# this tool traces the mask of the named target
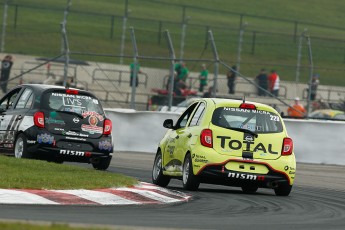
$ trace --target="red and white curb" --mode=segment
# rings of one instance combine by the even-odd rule
[[[84,189],[72,190],[47,190],[25,189],[0,189],[0,204],[26,204],[49,205],[132,205],[155,204],[169,204],[189,201],[192,197],[184,193],[167,189],[148,183],[140,182],[140,184],[127,188],[112,188],[88,190]]]

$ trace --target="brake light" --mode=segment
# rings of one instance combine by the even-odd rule
[[[208,129],[205,129],[201,131],[200,137],[200,141],[203,146],[211,148],[213,147],[213,141],[212,130]]]
[[[256,107],[254,104],[245,103],[242,103],[240,106],[240,108],[245,109],[254,109],[255,111]]]
[[[293,151],[293,142],[291,138],[284,138],[283,143],[281,155],[291,155]]]
[[[40,111],[39,111],[35,113],[33,117],[34,121],[34,125],[40,128],[44,128],[45,126],[44,117],[44,113]]]
[[[110,135],[112,131],[112,121],[110,119],[106,119],[104,120],[103,131],[103,135]]]
[[[66,89],[66,94],[72,94],[76,95],[80,92],[78,90],[74,89]]]

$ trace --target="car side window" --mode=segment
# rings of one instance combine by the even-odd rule
[[[4,110],[7,110],[12,108],[15,101],[19,92],[20,92],[21,88],[18,88],[12,91],[4,98],[0,101],[0,108]]]
[[[198,103],[195,103],[191,105],[181,116],[178,120],[176,126],[175,125],[176,129],[187,127],[186,126],[188,121],[190,117],[193,113],[193,112],[196,107]]]
[[[33,90],[27,87],[21,95],[15,108],[16,109],[30,108],[32,104],[33,98]]]
[[[205,110],[205,105],[204,103],[200,103],[200,104],[197,109],[192,118],[191,123],[190,121],[190,126],[197,126],[201,123],[200,122]]]

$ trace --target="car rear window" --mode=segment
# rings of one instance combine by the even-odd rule
[[[214,112],[212,118],[212,123],[217,126],[225,128],[241,128],[249,130],[258,133],[278,133],[283,131],[282,121],[278,115],[274,113],[262,110],[246,109],[237,108],[231,107],[218,107]]]
[[[97,98],[89,95],[77,94],[68,94],[62,91],[52,91],[44,94],[44,108],[49,110],[53,110],[74,112],[80,114],[84,114],[88,112],[95,112],[99,114],[103,114],[103,110]]]

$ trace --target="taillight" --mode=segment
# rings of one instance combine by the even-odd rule
[[[255,110],[256,108],[257,107],[253,104],[246,103],[242,103],[240,106],[240,108],[245,109],[251,109]]]
[[[283,143],[281,155],[291,155],[293,151],[293,142],[291,138],[284,138]]]
[[[112,131],[112,124],[111,120],[107,119],[104,120],[103,130],[103,134],[106,135],[110,135]]]
[[[203,146],[211,148],[213,147],[213,143],[212,130],[208,129],[204,129],[204,131],[203,129],[200,135],[200,141]]]
[[[40,111],[39,111],[35,113],[33,117],[34,121],[34,125],[40,128],[44,128],[45,126],[44,117],[44,113]]]

